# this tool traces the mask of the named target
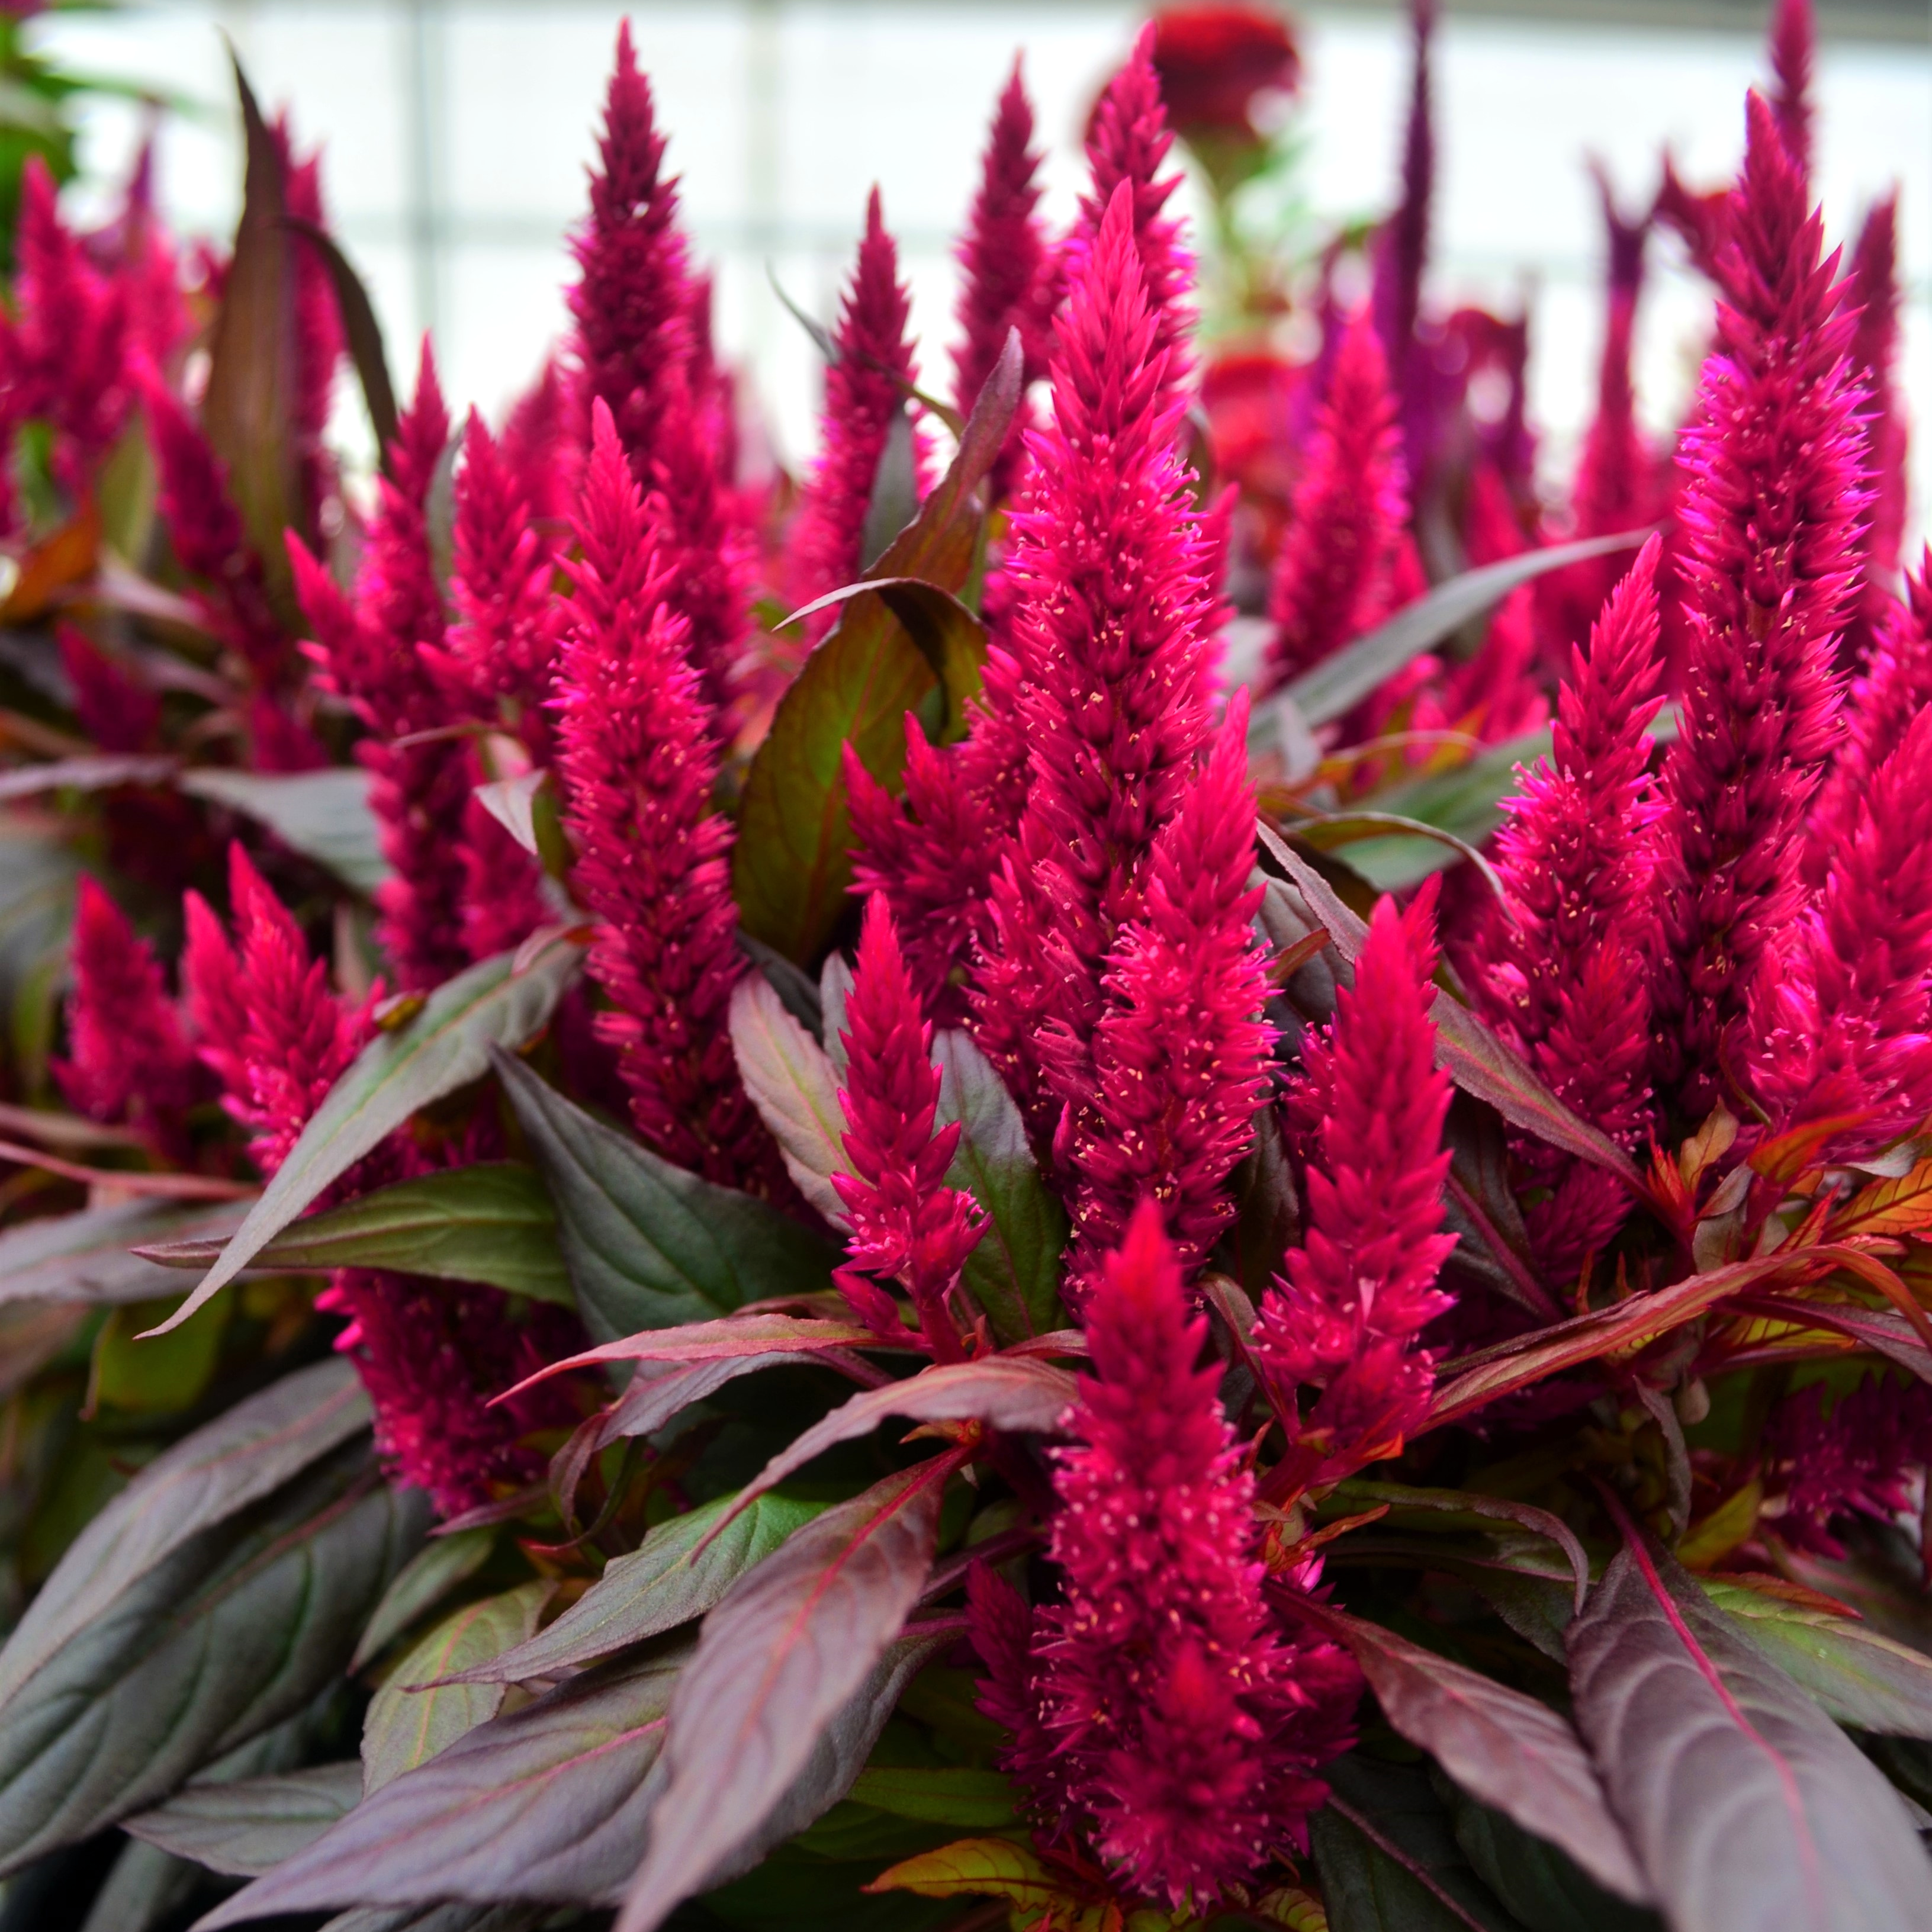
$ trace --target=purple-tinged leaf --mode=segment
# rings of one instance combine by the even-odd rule
[[[1486,1522],[1510,1522],[1557,1546],[1569,1563],[1574,1582],[1574,1608],[1582,1609],[1590,1580],[1590,1564],[1582,1544],[1562,1519],[1546,1510],[1511,1498],[1487,1496],[1478,1491],[1421,1488],[1364,1478],[1352,1478],[1337,1487],[1332,1500],[1346,1514],[1382,1502],[1390,1505],[1389,1528],[1402,1527],[1407,1511],[1438,1519],[1444,1528],[1483,1528]]]
[[[1932,1870],[1892,1788],[1815,1704],[1713,1607],[1687,1573],[1662,1550],[1634,1538],[1616,1557],[1568,1634],[1576,1719],[1672,1932],[1858,1932],[1932,1927]]]
[[[1346,1644],[1360,1664],[1388,1721],[1402,1736],[1430,1752],[1462,1788],[1538,1836],[1558,1845],[1602,1886],[1636,1904],[1649,1903],[1651,1893],[1589,1757],[1570,1724],[1547,1706],[1418,1646],[1388,1630],[1304,1597],[1283,1594],[1279,1600]]]
[[[924,1585],[936,1544],[941,1492],[958,1459],[949,1454],[890,1476],[801,1529],[741,1581],[705,1620],[697,1652],[682,1676],[674,1698],[646,1855],[627,1896],[620,1932],[651,1932],[682,1899],[722,1880],[792,1794],[828,1728],[852,1701],[904,1624]]]
[[[491,1555],[497,1540],[493,1528],[477,1528],[434,1538],[398,1574],[371,1614],[350,1663],[350,1674],[356,1675],[448,1594],[478,1570]]]
[[[156,1809],[124,1821],[122,1828],[139,1839],[224,1875],[256,1877],[302,1851],[351,1810],[362,1798],[362,1768],[352,1760],[230,1783],[191,1784]]]
[[[788,1170],[801,1192],[835,1228],[844,1226],[845,1210],[830,1177],[848,1168],[842,1142],[846,1124],[838,1096],[838,1082],[825,1051],[788,1010],[775,986],[763,974],[748,974],[734,991],[729,1018],[735,1058],[745,1089],[780,1149]]]
[[[176,760],[169,757],[119,754],[81,755],[39,764],[13,767],[0,772],[0,802],[30,796],[44,791],[65,789],[92,791],[131,784],[158,784],[172,776],[178,768]]]
[[[0,1305],[29,1300],[67,1301],[100,1306],[156,1299],[180,1291],[181,1282],[167,1269],[131,1251],[136,1243],[201,1238],[224,1239],[239,1226],[247,1210],[244,1202],[178,1209],[143,1199],[35,1218],[0,1233]]]

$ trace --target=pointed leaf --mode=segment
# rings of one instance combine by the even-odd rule
[[[624,1361],[691,1364],[790,1353],[819,1354],[860,1347],[874,1349],[885,1346],[871,1331],[856,1324],[761,1312],[688,1324],[678,1328],[647,1330],[605,1344],[548,1366],[530,1378],[531,1383],[574,1368]],[[908,1330],[904,1347],[915,1352],[921,1345]]]
[[[1853,1928],[1932,1926],[1932,1870],[1891,1787],[1815,1705],[1710,1605],[1688,1574],[1661,1550],[1634,1540],[1617,1555],[1568,1634],[1576,1718],[1666,1918],[1681,1932],[1720,1932],[1747,1924],[1756,1932],[1853,1932]]]
[[[969,1192],[987,1214],[989,1223],[962,1271],[964,1288],[986,1314],[996,1340],[1006,1345],[1057,1329],[1065,1319],[1058,1296],[1060,1258],[1069,1234],[1066,1211],[1045,1184],[1032,1154],[1019,1112],[998,1075],[963,1029],[937,1029],[932,1050],[942,1078],[935,1125],[960,1122],[962,1132],[946,1178],[947,1184]]]
[[[735,1873],[734,1860],[786,1802],[826,1732],[861,1688],[908,1616],[925,1583],[936,1544],[941,1490],[953,1460],[944,1456],[890,1476],[805,1526],[741,1581],[709,1616],[674,1701],[646,1857],[628,1894],[620,1932],[649,1932],[685,1898]]]
[[[485,1284],[567,1307],[575,1305],[569,1277],[558,1248],[556,1215],[542,1182],[534,1170],[512,1162],[484,1162],[403,1180],[295,1222],[260,1250],[251,1266],[319,1272],[347,1267],[386,1268],[422,1276]],[[220,1256],[220,1240],[142,1243],[141,1254],[170,1269],[207,1267]]]
[[[838,1363],[838,1352],[781,1352],[704,1360],[692,1364],[640,1364],[628,1389],[606,1414],[596,1443],[598,1451],[625,1438],[652,1435],[683,1411],[740,1376],[771,1368]]]
[[[992,1897],[1008,1900],[1028,1925],[1040,1922],[1040,1916],[1058,1915],[1056,1925],[1078,1912],[1082,1901],[1046,1869],[1030,1846],[1004,1838],[968,1839],[902,1861],[880,1874],[866,1889],[877,1892],[903,1891],[929,1898]]]
[[[998,1829],[1018,1823],[1017,1794],[1010,1778],[1000,1772],[948,1765],[915,1767],[870,1766],[860,1772],[849,1795],[850,1800],[898,1816],[944,1824],[964,1829]]]
[[[766,1203],[678,1168],[584,1113],[508,1054],[496,1053],[493,1062],[538,1162],[556,1208],[562,1250],[580,1310],[592,1333],[609,1339],[724,1314],[747,1301],[827,1287],[833,1256],[823,1238]]]
[[[131,784],[158,784],[175,775],[177,761],[170,757],[135,754],[88,754],[10,768],[0,774],[0,802],[34,796],[40,792],[64,789],[91,791]]]
[[[379,827],[369,802],[370,775],[361,767],[339,767],[296,773],[263,773],[218,769],[195,770],[182,774],[176,783],[182,791],[235,811],[267,826],[290,849],[322,865],[358,892],[371,894],[391,876],[391,869],[380,849]]]
[[[775,988],[760,976],[747,976],[734,990],[730,1009],[730,1025],[735,1058],[745,1088],[782,1150],[787,1168],[802,1193],[836,1228],[844,1226],[844,1210],[829,1177],[848,1170],[842,1139],[846,1125],[836,1081],[824,1051],[785,1007]]]
[[[432,1538],[398,1573],[375,1608],[360,1638],[348,1669],[355,1675],[448,1594],[480,1569],[494,1549],[497,1532],[492,1527],[463,1531]]]
[[[371,1793],[434,1756],[464,1734],[497,1714],[506,1691],[506,1684],[463,1681],[464,1672],[527,1640],[556,1588],[554,1581],[537,1580],[460,1608],[446,1618],[403,1658],[371,1702],[365,1718],[362,1754],[365,1792]]]
[[[178,1325],[244,1267],[326,1189],[421,1108],[471,1083],[488,1070],[490,1045],[518,1046],[544,1026],[578,968],[582,950],[574,944],[559,942],[548,947],[520,974],[508,952],[475,965],[436,989],[415,1019],[396,1033],[380,1034],[364,1049],[326,1096],[217,1263],[164,1329]]]
[[[1835,1212],[1828,1226],[1834,1240],[1852,1237],[1922,1235],[1932,1228],[1932,1156],[1918,1162],[1907,1174],[1895,1178],[1882,1178],[1872,1181]]]
[[[268,1870],[304,1848],[356,1805],[362,1796],[362,1768],[352,1760],[233,1783],[190,1785],[161,1806],[124,1821],[123,1828],[138,1839],[226,1875],[254,1877]]]
[[[1288,1598],[1297,1612],[1345,1642],[1360,1664],[1388,1721],[1401,1735],[1430,1752],[1458,1785],[1530,1832],[1559,1846],[1602,1886],[1636,1904],[1648,1903],[1650,1892],[1588,1756],[1570,1724],[1546,1706],[1372,1624],[1306,1598]]]
[[[451,1674],[452,1682],[503,1684],[562,1676],[705,1614],[746,1574],[819,1513],[824,1505],[766,1495],[718,1527],[738,1499],[728,1495],[657,1526],[634,1552],[612,1559],[596,1584],[546,1629],[485,1661]]]
[[[325,230],[298,217],[289,216],[286,224],[320,255],[328,270],[350,352],[368,410],[379,460],[385,474],[388,473],[390,448],[397,434],[398,410],[380,324],[364,284],[335,240]]]
[[[131,1252],[135,1244],[195,1239],[224,1239],[240,1226],[247,1209],[243,1203],[182,1210],[151,1201],[136,1201],[34,1219],[0,1232],[0,1304],[39,1300],[112,1305],[155,1299],[179,1292],[182,1284],[170,1270]]]

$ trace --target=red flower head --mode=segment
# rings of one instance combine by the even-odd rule
[[[160,715],[160,698],[122,664],[100,650],[89,637],[70,622],[62,622],[56,632],[62,668],[74,688],[75,712],[88,736],[104,752],[124,753],[140,751],[150,744]]]
[[[1263,138],[1252,118],[1257,100],[1268,94],[1292,94],[1298,88],[1301,70],[1300,55],[1284,16],[1270,8],[1210,4],[1170,7],[1155,15],[1153,59],[1168,118],[1183,137],[1193,141],[1204,136],[1252,142]]]

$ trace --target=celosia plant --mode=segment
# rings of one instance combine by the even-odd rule
[[[1150,26],[1094,100],[1071,229],[1046,221],[1023,69],[999,95],[962,240],[956,342],[920,345],[876,193],[828,347],[819,454],[794,486],[754,478],[638,43],[620,34],[557,350],[500,424],[446,402],[428,344],[398,414],[353,269],[328,237],[320,163],[244,94],[248,185],[232,251],[175,247],[141,173],[114,222],[82,232],[30,166],[0,355],[7,470],[0,1073],[0,1914],[8,1927],[292,1924],[489,1932],[579,1925],[1201,1932],[1212,1926],[1870,1930],[1927,1924],[1927,1494],[1932,1419],[1932,588],[1898,575],[1905,526],[1895,206],[1870,214],[1844,277],[1809,189],[1810,13],[1789,0],[1728,190],[1665,186],[1640,220],[1600,180],[1610,240],[1596,417],[1559,488],[1526,417],[1527,324],[1437,302],[1428,259],[1437,150],[1424,4],[1394,212],[1293,262],[1243,254],[1238,197],[1289,154],[1274,124],[1305,80],[1296,39],[1264,9],[1190,7]],[[1656,220],[1688,236],[1717,301],[1691,419],[1667,442],[1642,430],[1631,350]],[[322,435],[350,344],[382,456],[365,490]],[[1190,237],[1174,193],[1191,157],[1216,226]],[[919,386],[950,349],[951,405]]]

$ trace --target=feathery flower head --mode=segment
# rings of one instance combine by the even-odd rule
[[[955,352],[955,405],[967,416],[998,362],[1011,329],[1018,328],[1025,357],[1023,381],[1028,385],[1045,376],[1049,353],[1051,314],[1057,291],[1054,254],[1039,214],[1040,153],[1032,146],[1035,118],[1017,56],[1010,78],[999,100],[982,163],[980,182],[957,253],[963,276],[957,314],[963,339]],[[994,466],[988,486],[990,500],[1000,502],[1011,494],[1024,450],[1024,410],[1021,410]]]
[[[609,408],[635,475],[646,482],[656,454],[667,383],[682,373],[691,352],[690,296],[686,244],[679,226],[675,179],[664,173],[664,137],[656,130],[650,82],[638,68],[627,20],[620,25],[614,68],[607,94],[598,166],[591,174],[589,220],[571,245],[581,275],[568,300],[577,328],[586,398],[602,400]]]
[[[1811,172],[1814,110],[1810,96],[1816,34],[1811,0],[1777,0],[1770,27],[1769,52],[1774,79],[1769,101],[1780,135],[1798,176],[1808,180]]]
[[[1832,672],[1836,640],[1856,584],[1858,524],[1867,499],[1860,484],[1857,396],[1845,355],[1852,324],[1834,311],[1836,256],[1821,260],[1822,226],[1766,104],[1752,94],[1744,175],[1732,200],[1715,347],[1703,370],[1696,424],[1685,434],[1690,478],[1681,506],[1690,626],[1681,733],[1666,758],[1659,850],[1662,912],[1652,967],[1654,1082],[1678,1121],[1698,1121],[1742,1068],[1744,1020],[1760,971],[1771,970],[1802,897],[1798,830],[1839,734],[1839,694]]]
[[[1154,320],[1154,347],[1166,358],[1157,376],[1166,400],[1185,387],[1192,367],[1188,338],[1194,318],[1189,298],[1193,278],[1193,260],[1180,239],[1183,224],[1162,212],[1184,177],[1178,169],[1160,174],[1174,139],[1162,101],[1160,80],[1154,64],[1158,28],[1151,22],[1144,27],[1128,59],[1108,82],[1093,110],[1085,137],[1090,183],[1065,246],[1062,278],[1069,287],[1092,275],[1088,263],[1118,190],[1126,185],[1131,192],[1131,229],[1142,270],[1145,300]]]
[[[1132,190],[1119,186],[1056,330],[1052,417],[1029,442],[1040,485],[1014,520],[1012,728],[1030,757],[1030,790],[1004,878],[995,881],[992,956],[982,962],[974,1005],[982,1046],[1025,1102],[1037,1101],[1038,1030],[1052,1018],[1077,1045],[1090,1042],[1100,1010],[1102,963],[1115,934],[1134,912],[1154,837],[1178,808],[1208,734],[1212,663],[1198,538],[1190,515],[1187,472],[1174,449],[1180,404],[1161,386],[1164,365],[1132,232]]]
[[[1882,1370],[1840,1395],[1828,1409],[1826,1386],[1816,1383],[1787,1397],[1774,1413],[1766,1432],[1766,1473],[1774,1490],[1782,1478],[1784,1508],[1774,1525],[1780,1540],[1828,1558],[1842,1559],[1846,1550],[1832,1531],[1834,1520],[1857,1515],[1886,1522],[1914,1504],[1910,1474],[1932,1464],[1932,1388],[1912,1378],[1900,1382]]]
[[[833,339],[837,358],[826,368],[820,452],[803,493],[788,546],[794,596],[803,603],[856,580],[866,560],[862,554],[865,525],[880,466],[895,424],[908,409],[902,386],[917,380],[909,338],[910,297],[899,279],[896,244],[884,224],[877,188],[868,197],[866,228]],[[923,449],[915,438],[915,470],[920,495],[924,494]],[[825,612],[814,622],[820,635],[835,620],[835,613]]]
[[[86,734],[103,752],[124,753],[140,751],[150,743],[160,717],[160,705],[158,695],[71,622],[62,622],[57,626],[56,636],[63,669],[74,688],[75,711]]]
[[[1408,518],[1399,435],[1384,357],[1374,328],[1359,317],[1346,327],[1317,414],[1270,588],[1269,614],[1275,630],[1267,652],[1267,688],[1276,688],[1375,626],[1389,612],[1395,554]]]
[[[1429,455],[1422,390],[1414,351],[1423,279],[1430,246],[1436,160],[1432,113],[1431,48],[1436,17],[1436,0],[1412,0],[1413,61],[1411,98],[1406,126],[1400,200],[1377,236],[1370,306],[1388,365],[1390,383],[1401,405],[1406,471],[1412,488],[1420,490]]]
[[[1441,1144],[1450,1082],[1435,1064],[1433,879],[1400,912],[1387,896],[1377,903],[1349,988],[1342,990],[1328,1033],[1304,1045],[1305,1081],[1322,1107],[1308,1169],[1306,1246],[1288,1254],[1286,1278],[1267,1293],[1254,1339],[1257,1358],[1283,1390],[1311,1384],[1323,1391],[1289,1456],[1301,1483],[1335,1480],[1363,1462],[1394,1453],[1425,1414],[1433,1375],[1429,1354],[1413,1347],[1423,1328],[1451,1304],[1435,1282],[1456,1238],[1442,1234],[1442,1192],[1451,1157]]]
[[[1177,812],[1156,838],[1142,909],[1110,953],[1092,1060],[1098,1083],[1090,1104],[1076,1109],[1071,1156],[1078,1179],[1072,1206],[1077,1276],[1090,1281],[1103,1250],[1118,1246],[1138,1202],[1156,1202],[1185,1274],[1199,1268],[1234,1212],[1227,1183],[1252,1143],[1254,1115],[1267,1090],[1274,1029],[1261,1016],[1268,996],[1265,962],[1252,924],[1262,892],[1251,888],[1256,801],[1246,773],[1247,703],[1242,692]]]
[[[848,1055],[845,1086],[838,1096],[848,1124],[842,1143],[850,1168],[832,1179],[850,1220],[849,1252],[854,1266],[898,1280],[908,1292],[926,1332],[944,1358],[959,1354],[956,1327],[944,1304],[986,1223],[970,1196],[944,1184],[962,1132],[958,1122],[934,1129],[942,1076],[930,1057],[932,1030],[922,1016],[885,898],[876,896],[866,902],[843,1038]]]
[[[1086,1316],[1091,1365],[1070,1420],[1079,1445],[1060,1453],[1054,1480],[1064,1505],[1053,1521],[1051,1556],[1064,1572],[1064,1598],[1036,1617],[1037,1696],[1070,1810],[1089,1819],[1096,1846],[1138,1890],[1178,1909],[1207,1906],[1229,1886],[1252,1879],[1273,1853],[1306,1844],[1306,1818],[1326,1796],[1315,1770],[1346,1746],[1358,1678],[1331,1645],[1278,1636],[1262,1602],[1250,1478],[1218,1402],[1219,1364],[1201,1364],[1207,1322],[1190,1316],[1180,1268],[1149,1202],[1132,1216],[1120,1251],[1107,1258]]]
[[[754,1185],[777,1172],[771,1144],[740,1085],[728,1031],[729,997],[746,962],[738,949],[728,860],[731,828],[710,806],[718,760],[711,718],[686,652],[687,626],[668,605],[669,584],[652,546],[652,525],[603,400],[593,404],[593,442],[576,533],[580,548],[554,703],[567,824],[578,848],[574,887],[599,920],[590,969],[610,997],[614,1011],[598,1016],[599,1033],[616,1046],[637,1128],[653,1149],[681,1166],[728,1185]]]
[[[71,940],[72,986],[65,1006],[69,1054],[52,1070],[75,1109],[99,1121],[131,1124],[173,1150],[182,1138],[182,1115],[197,1096],[196,1064],[152,946],[134,932],[125,915],[94,879],[83,874],[79,883]]]
[[[553,357],[547,360],[538,378],[511,407],[500,437],[501,456],[526,498],[534,518],[560,520],[567,518],[579,495],[584,449],[590,440],[584,400],[574,373]]]
[[[1873,492],[1870,518],[1861,536],[1864,569],[1858,605],[1840,645],[1840,662],[1856,669],[1869,663],[1893,596],[1907,505],[1906,426],[1894,378],[1900,339],[1896,221],[1897,191],[1869,208],[1853,250],[1845,298],[1857,314],[1850,353],[1854,379],[1863,392],[1864,470]]]
[[[1653,535],[1612,595],[1592,632],[1587,654],[1573,650],[1570,671],[1560,692],[1550,758],[1523,777],[1497,842],[1498,866],[1511,908],[1486,987],[1491,1011],[1566,1105],[1629,1148],[1648,1124],[1648,1005],[1636,934],[1646,916],[1654,871],[1646,730],[1658,710],[1659,613],[1655,581],[1661,542]],[[1552,1279],[1571,1278],[1584,1256],[1603,1244],[1628,1211],[1628,1196],[1613,1178],[1526,1139],[1516,1150],[1550,1195],[1528,1210],[1533,1247]]]

